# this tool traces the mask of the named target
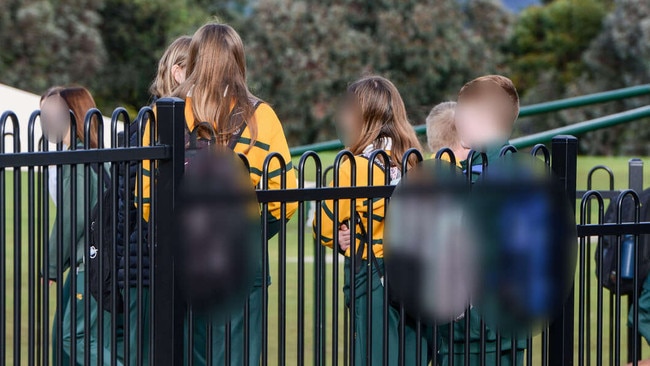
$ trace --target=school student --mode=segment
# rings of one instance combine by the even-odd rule
[[[84,214],[87,207],[93,208],[97,204],[98,196],[97,174],[92,168],[88,177],[85,173],[84,164],[76,165],[76,172],[74,176],[70,165],[62,165],[59,183],[62,194],[57,201],[57,213],[48,243],[48,267],[46,271],[50,283],[63,280],[61,307],[56,311],[53,329],[54,365],[59,351],[64,364],[73,360],[80,365],[84,364],[86,346],[92,364],[97,364],[98,350],[102,346],[104,364],[110,361],[110,313],[104,311],[103,316],[106,326],[101,328],[98,323],[98,316],[101,309],[93,297],[84,292],[85,272],[84,262],[88,239],[85,235],[85,226],[87,218]],[[84,122],[87,111],[95,107],[95,103],[89,91],[81,87],[57,87],[49,90],[41,98],[41,119],[44,133],[50,143],[62,143],[66,150],[74,144],[77,149],[84,149]],[[89,146],[93,148],[98,148],[98,120],[92,119]],[[70,141],[70,111],[72,111],[76,122],[76,141]],[[71,231],[72,225],[72,211],[76,212],[75,232]],[[98,344],[98,336],[100,331],[104,332],[104,345]],[[84,196],[85,181],[89,182],[89,197]],[[58,324],[61,324],[62,339],[57,342]],[[75,333],[75,351],[72,355],[72,333]],[[76,303],[76,312],[73,319],[71,300]],[[71,288],[71,276],[76,278],[76,288]],[[86,301],[90,310],[88,314],[85,314]],[[57,259],[60,254],[62,260],[59,268]],[[69,269],[65,280],[60,276]],[[75,190],[71,191],[73,180],[76,184]],[[71,207],[74,197],[75,206]],[[84,322],[87,315],[88,323]],[[61,348],[56,346],[61,343]]]
[[[436,154],[440,149],[447,148],[451,149],[458,164],[467,158],[469,150],[461,145],[455,123],[455,116],[456,102],[448,101],[439,104],[433,107],[426,119],[427,144],[431,153]],[[450,159],[446,154],[441,157],[444,159]]]
[[[455,123],[462,148],[486,153],[489,162],[497,159],[501,148],[508,141],[519,112],[519,98],[515,87],[510,79],[499,75],[487,75],[473,80],[464,85],[459,92],[455,115]],[[465,324],[467,320],[463,313],[453,324],[452,348],[454,365],[465,365],[465,347],[469,347],[469,365],[481,365],[481,346],[485,353],[486,361],[485,365],[496,365],[499,358],[502,366],[515,365],[523,365],[523,356],[526,345],[525,340],[516,340],[515,360],[512,356],[512,339],[503,334],[499,347],[497,343],[497,333],[486,326],[485,343],[482,347],[480,343],[481,327],[481,318],[477,311],[470,306],[468,312],[470,339],[465,339]],[[439,365],[444,366],[450,364],[449,346],[450,336],[448,323],[437,327],[441,343],[439,349]],[[474,153],[472,167],[468,166],[468,160],[460,161],[461,168],[467,172],[471,168],[472,180],[476,180],[481,174],[482,161],[479,153]]]
[[[174,94],[186,100],[185,115],[187,127],[190,131],[203,122],[211,124],[218,137],[218,142],[226,146],[238,128],[244,128],[234,147],[234,152],[244,154],[250,165],[250,183],[253,188],[260,183],[265,159],[270,153],[280,153],[286,163],[286,188],[291,189],[297,186],[288,145],[280,121],[269,104],[263,102],[249,91],[246,80],[246,63],[243,41],[232,27],[222,24],[206,24],[193,35],[189,48],[185,80]],[[244,308],[231,315],[230,332],[230,357],[232,365],[242,365],[247,352],[250,365],[257,365],[260,361],[263,337],[262,326],[262,313],[266,311],[267,304],[262,303],[263,280],[262,265],[260,261],[253,289],[248,298],[249,307],[248,330],[244,329]],[[225,353],[225,326],[218,324],[209,324],[206,318],[195,315],[193,325],[193,344],[189,346],[194,365],[206,365],[207,326],[212,326],[212,357],[214,365],[223,365]],[[263,245],[280,230],[280,225],[291,217],[297,208],[297,203],[286,203],[286,216],[281,218],[281,203],[268,204],[267,238],[262,238],[260,232],[260,244]],[[273,160],[269,167],[269,189],[281,189],[281,168],[278,160]],[[230,126],[230,114],[235,111],[241,114],[244,125]],[[144,197],[147,198],[150,182],[146,174],[143,184]],[[149,205],[143,205],[145,219],[149,218]],[[149,132],[145,131],[143,144],[149,145]],[[248,349],[244,349],[244,333],[248,336]],[[149,166],[145,161],[144,168],[149,171]]]
[[[320,229],[321,244],[331,248],[337,235],[339,251],[345,254],[345,279],[343,288],[346,304],[351,305],[350,288],[355,287],[355,309],[350,309],[355,330],[355,365],[365,365],[367,361],[374,365],[382,365],[383,351],[388,346],[389,365],[399,364],[399,311],[391,305],[385,310],[383,303],[385,289],[382,280],[384,272],[383,249],[385,200],[374,200],[371,213],[368,199],[358,199],[355,206],[351,207],[351,200],[343,199],[338,201],[339,206],[338,217],[334,217],[334,202],[329,200],[322,203],[322,223],[312,226]],[[402,177],[402,155],[410,148],[420,148],[420,144],[413,129],[408,120],[404,104],[396,87],[387,79],[375,75],[360,79],[349,86],[337,123],[339,137],[349,151],[356,156],[356,186],[385,185],[385,167],[390,173],[389,179],[394,185]],[[405,335],[405,345],[406,365],[427,364],[426,354],[419,362],[415,354],[416,346],[415,330],[407,321]],[[340,186],[350,186],[353,172],[350,160],[345,160],[338,170]],[[384,150],[390,155],[390,162],[379,158],[372,162],[368,160],[375,150]],[[383,344],[383,312],[388,311],[388,344]],[[370,226],[369,221],[373,219],[371,238],[372,244],[370,259],[364,233]],[[357,212],[358,222],[352,222],[351,209]],[[370,299],[367,292],[367,281],[371,281],[372,290]],[[371,301],[372,319],[368,319],[367,305]],[[372,334],[366,334],[368,320],[372,323]],[[366,356],[366,344],[371,341],[371,354]],[[355,256],[357,268],[351,266],[350,256]],[[368,175],[369,163],[373,170],[373,182]],[[371,266],[371,279],[367,274],[367,267]],[[409,160],[408,168],[417,162]]]

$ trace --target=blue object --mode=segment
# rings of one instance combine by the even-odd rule
[[[635,237],[632,235],[628,234],[623,236],[623,240],[621,246],[621,256],[620,273],[622,279],[633,279],[634,273],[634,253]]]

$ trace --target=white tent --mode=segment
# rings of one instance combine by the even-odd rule
[[[0,84],[0,113],[7,111],[11,111],[15,113],[18,118],[19,125],[20,147],[21,152],[28,151],[28,124],[30,116],[34,111],[39,109],[40,96],[2,84]],[[12,121],[7,121],[7,125],[5,128],[5,136],[0,136],[5,142],[6,152],[13,152],[13,134],[14,134]],[[110,146],[110,118],[104,117],[104,136],[105,146]],[[37,122],[35,128],[35,136],[38,140],[41,135],[40,123]],[[38,141],[35,141],[35,148],[38,149]]]

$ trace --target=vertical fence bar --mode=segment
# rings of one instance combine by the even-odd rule
[[[184,170],[184,101],[176,98],[162,98],[156,102],[160,145],[168,145],[171,150],[171,159],[159,160],[157,168],[155,198],[157,202],[154,208],[156,221],[153,225],[155,238],[153,242],[153,271],[152,295],[153,301],[152,320],[156,325],[156,331],[152,333],[152,364],[157,365],[171,364],[178,365],[183,365],[183,328],[184,310],[181,302],[177,300],[177,295],[175,279],[173,230],[174,224],[174,210],[177,203],[177,189]],[[154,175],[155,167],[151,167]]]
[[[6,224],[5,219],[7,210],[6,203],[6,185],[5,181],[6,177],[5,168],[0,165],[0,214],[2,217],[0,220],[0,358],[3,362],[7,359],[6,350],[7,341],[6,332],[6,313],[7,309],[6,298],[6,282],[7,278],[6,251]],[[0,153],[4,153],[4,142],[5,138],[4,133],[4,122],[0,126],[2,132],[0,135]]]
[[[49,202],[48,198],[49,192],[48,186],[49,178],[49,167],[43,167],[43,170],[39,195],[41,203],[42,217],[42,221],[40,227],[41,240],[42,244],[40,248],[42,255],[40,263],[42,271],[41,282],[42,295],[39,304],[42,304],[40,309],[41,315],[41,323],[42,341],[41,345],[42,353],[42,361],[45,365],[49,360],[49,344],[50,340],[49,327],[49,289],[47,264],[50,259],[49,254],[47,249],[50,244],[47,230],[49,227]],[[48,148],[48,144],[44,143],[43,147],[46,152]],[[0,185],[2,181],[0,178]]]
[[[324,359],[326,350],[325,333],[325,317],[324,302],[325,294],[324,292],[326,287],[325,282],[326,278],[325,273],[325,253],[324,248],[321,244],[322,241],[321,230],[315,230],[322,225],[322,201],[319,200],[314,202],[315,206],[314,228],[315,238],[313,242],[314,260],[314,278],[313,282],[314,290],[314,345],[313,349],[314,355],[314,365],[319,366],[325,363]],[[316,188],[322,188],[324,182],[326,182],[324,175],[321,181],[321,177],[317,177],[316,184]],[[320,168],[317,173],[320,174]]]
[[[269,321],[268,316],[269,282],[268,239],[268,218],[270,214],[267,201],[262,204],[262,239],[263,241],[262,250],[262,327],[261,364],[265,366],[268,365],[268,323]],[[268,187],[262,187],[262,189],[268,189]],[[268,179],[265,183],[268,185]]]
[[[305,235],[306,217],[305,206],[309,207],[309,202],[300,201],[298,209],[298,305],[298,330],[297,355],[297,364],[301,365],[305,363],[305,333],[306,329],[305,318],[305,247]],[[300,159],[298,167],[298,189],[305,189],[305,166],[307,161],[310,157],[314,159],[315,175],[315,186],[320,188],[322,175],[322,165],[319,156],[312,152],[306,152]],[[313,253],[314,259],[314,268],[318,267],[318,260],[317,249]],[[314,350],[316,352],[318,340],[314,338],[314,343],[316,347]],[[318,335],[318,327],[314,326],[315,331]],[[318,291],[317,286],[314,286],[314,291]],[[321,247],[319,242],[317,248]],[[316,321],[319,316],[315,316]],[[318,321],[313,323],[317,325]],[[319,278],[316,274],[314,277]]]
[[[14,257],[13,261],[14,277],[13,281],[14,309],[13,333],[14,341],[13,348],[14,346],[13,355],[14,365],[21,365],[21,353],[22,331],[21,322],[22,312],[21,305],[22,303],[21,298],[22,282],[21,275],[22,271],[21,254],[22,250],[21,239],[21,219],[22,211],[21,194],[22,190],[21,183],[21,172],[20,167],[13,167],[13,225]],[[20,133],[17,115],[12,114],[10,119],[13,121],[13,153],[20,153]],[[4,130],[3,132],[3,140],[4,138]],[[0,299],[1,302],[5,299]]]
[[[563,308],[561,316],[554,320],[549,327],[549,351],[548,356],[550,365],[558,365],[569,366],[573,365],[574,308],[574,296],[575,288],[572,287]],[[573,212],[575,212],[576,181],[577,167],[577,138],[567,135],[560,135],[552,138],[552,169],[566,191],[568,199],[571,204]]]
[[[21,356],[22,328],[21,324],[22,312],[21,306],[22,304],[21,296],[22,286],[22,270],[21,219],[22,211],[21,194],[22,190],[21,183],[21,169],[17,167],[13,169],[14,187],[13,207],[14,217],[13,228],[14,250],[14,264],[13,262],[14,272],[13,290],[14,298],[14,321],[13,325],[14,335],[14,352],[13,356],[15,365],[21,365]],[[13,136],[17,138],[18,134]]]
[[[637,158],[629,159],[628,166],[629,166],[628,175],[628,185],[629,189],[633,190],[640,195],[644,188],[643,183],[643,161]],[[635,326],[639,326],[637,321],[634,326],[628,328],[628,348],[627,353],[628,362],[632,362],[635,360],[640,360],[642,357],[640,343],[641,345],[641,338],[637,331],[635,331]],[[634,292],[632,295],[628,296],[628,309],[630,309],[632,305],[638,303],[638,293]],[[641,243],[640,237],[637,237],[636,244]],[[638,258],[638,250],[635,250],[635,258]],[[639,221],[644,221],[642,217]],[[635,269],[638,268],[635,264]]]
[[[30,166],[28,169],[28,203],[28,228],[27,232],[28,238],[28,316],[28,346],[27,351],[28,365],[35,365],[37,361],[36,338],[36,331],[37,325],[35,313],[36,289],[36,266],[35,260],[36,256],[35,249],[36,236],[35,193],[35,184],[34,167]],[[30,117],[28,124],[28,151],[33,153],[35,148],[34,139],[34,123],[40,112],[36,111]]]

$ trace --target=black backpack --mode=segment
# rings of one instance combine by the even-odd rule
[[[117,314],[123,312],[123,299],[120,291],[113,292],[113,284],[116,280],[113,271],[115,261],[113,255],[115,242],[113,235],[117,228],[113,228],[115,224],[113,213],[113,209],[117,207],[118,202],[113,192],[110,175],[104,170],[104,188],[99,197],[102,203],[101,218],[99,201],[92,210],[91,215],[89,246],[85,259],[85,264],[90,294],[99,302],[101,298],[100,308],[111,313],[113,297],[115,297]],[[93,169],[97,175],[100,168],[93,164]],[[100,164],[101,169],[105,168]]]
[[[204,122],[199,122],[192,131],[185,124],[185,165],[189,164],[193,157],[202,149],[216,146],[217,142],[216,132],[214,130],[211,124]],[[234,107],[229,117],[230,125],[235,129],[228,142],[227,148],[234,151],[236,145],[246,127],[246,121],[243,120],[242,115],[237,107]],[[255,99],[249,100],[256,110],[262,102]],[[200,137],[199,131],[202,131],[208,134],[209,138]]]
[[[596,275],[601,286],[616,294],[617,266],[618,261],[617,244],[618,243],[617,236],[604,236],[602,240],[602,262],[601,259],[601,250],[600,246],[597,247],[595,256],[596,270]],[[639,258],[638,279],[637,284],[640,289],[645,279],[650,272],[650,234],[643,234],[638,237]],[[639,193],[639,199],[641,204],[639,222],[650,221],[650,188]],[[622,212],[621,223],[629,223],[635,221],[635,207],[631,197],[626,197],[622,203]],[[632,295],[634,291],[633,276],[625,275],[620,277],[620,286],[618,295]],[[616,223],[617,210],[616,203],[613,199],[607,209],[604,218],[605,223]],[[634,235],[621,235],[621,255],[625,257],[625,248],[633,248],[634,239]],[[600,274],[600,267],[601,261],[603,270]],[[631,272],[633,274],[634,268],[632,263]],[[621,269],[625,265],[621,262]]]
[[[251,186],[242,185],[243,180],[250,182],[249,172],[236,156],[234,149],[247,123],[235,107],[229,118],[232,133],[225,146],[217,142],[217,136],[211,124],[204,122],[197,123],[193,129],[185,128],[185,171],[179,190],[180,203],[176,210],[177,231],[175,260],[178,266],[178,282],[184,297],[192,306],[193,311],[226,314],[237,304],[243,301],[253,283],[254,275],[252,263],[258,263],[256,252],[250,244],[258,241],[260,232],[258,215],[252,224],[243,218],[251,211],[245,204],[251,203],[257,206],[257,199]],[[203,224],[194,225],[195,221]]]

